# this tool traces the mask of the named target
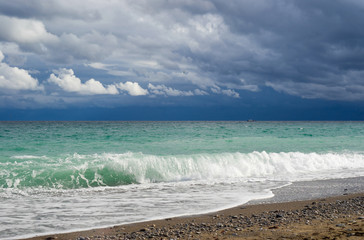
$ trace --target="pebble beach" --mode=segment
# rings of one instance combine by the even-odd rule
[[[363,178],[354,178],[349,181],[325,181],[333,184],[350,182],[353,188],[335,189],[336,196],[330,196],[298,201],[279,202],[279,198],[275,198],[253,202],[225,210],[207,214],[192,216],[171,218],[110,227],[77,232],[34,237],[27,240],[48,240],[55,239],[59,240],[68,239],[82,240],[101,239],[218,239],[364,239],[364,191],[355,193],[351,191],[361,190]],[[324,181],[313,182],[313,184],[302,191],[318,191],[311,186],[319,183],[323,185]],[[285,189],[292,192],[292,186]],[[326,189],[330,189],[330,184],[326,185]],[[277,190],[282,194],[285,190]],[[343,191],[338,195],[336,191]]]

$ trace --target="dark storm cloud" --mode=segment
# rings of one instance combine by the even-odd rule
[[[216,8],[220,9],[220,13],[233,32],[239,35],[248,35],[260,45],[273,53],[272,58],[255,60],[251,59],[247,68],[242,64],[237,66],[235,72],[239,74],[251,74],[253,79],[261,84],[265,83],[277,90],[304,97],[353,100],[364,99],[364,94],[353,90],[363,88],[364,64],[364,32],[360,24],[364,21],[364,4],[360,1],[230,1],[226,3],[216,3]]]
[[[196,20],[197,25],[193,25],[193,20],[189,21],[188,31],[198,30],[205,31],[206,37],[196,34],[189,37],[198,42],[204,42],[200,46],[194,49],[191,45],[183,44],[176,46],[178,55],[190,60],[206,76],[214,81],[218,86],[227,86],[237,89],[247,89],[247,85],[251,86],[268,86],[278,91],[307,98],[321,98],[343,100],[364,100],[364,93],[360,91],[363,87],[364,67],[364,32],[361,24],[364,20],[364,4],[360,1],[210,1],[204,8],[196,7],[199,11],[194,10],[187,4],[173,5],[174,9],[179,9],[192,19]],[[159,12],[163,12],[162,6],[158,5]],[[167,3],[166,8],[173,9]]]
[[[64,64],[71,65],[83,63],[118,79],[114,84],[139,83],[145,87],[149,85],[182,93],[187,93],[204,92],[200,95],[222,94],[239,98],[238,90],[242,95],[245,91],[256,92],[265,87],[299,97],[349,101],[364,100],[364,31],[362,27],[364,20],[364,2],[357,0],[336,1],[322,0],[318,1],[314,0],[253,0],[207,1],[203,0],[167,1],[69,1],[65,0],[41,1],[16,1],[0,1],[0,11],[3,24],[0,23],[0,50],[10,59],[12,55],[17,56],[23,53],[36,55],[41,59],[52,64],[58,69]]]

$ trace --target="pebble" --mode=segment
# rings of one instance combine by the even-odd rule
[[[78,240],[88,240],[84,237],[81,236],[76,239]]]
[[[127,233],[120,233],[116,239],[190,239],[199,238],[200,235],[205,234],[215,235],[219,240],[221,236],[230,236],[239,237],[243,231],[250,231],[248,227],[259,226],[262,231],[274,231],[280,227],[293,222],[298,222],[310,225],[313,219],[325,219],[332,221],[335,219],[353,214],[359,215],[358,220],[364,220],[364,197],[357,197],[349,200],[332,202],[328,204],[321,201],[313,202],[300,210],[286,211],[274,211],[264,212],[257,215],[246,216],[240,215],[229,215],[231,216],[217,215],[211,216],[211,222],[192,222],[167,226],[160,228],[155,225],[149,226],[141,229],[137,232]],[[105,236],[101,239],[115,239],[115,236]],[[80,237],[76,240],[98,239],[96,238],[89,238]],[[340,223],[335,226],[345,228],[346,224]],[[348,235],[353,236],[349,231]],[[164,220],[172,220],[168,218]]]

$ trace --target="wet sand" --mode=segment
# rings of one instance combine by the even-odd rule
[[[30,238],[34,240],[69,239],[85,240],[90,239],[209,239],[364,239],[364,204],[363,177],[358,178],[309,182],[300,182],[274,191],[276,196],[270,199],[255,201],[236,207],[213,213],[193,216],[179,217],[117,226],[107,228]]]

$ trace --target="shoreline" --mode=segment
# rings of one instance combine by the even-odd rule
[[[252,205],[250,204],[262,204],[273,203],[286,202],[299,201],[310,200],[341,195],[346,194],[359,193],[364,192],[364,176],[358,176],[360,177],[343,178],[331,179],[308,181],[298,181],[278,188],[272,189],[274,196],[270,198],[267,198],[252,200],[244,204]]]
[[[269,238],[278,239],[284,237],[292,239],[299,239],[303,236],[315,236],[319,238],[341,234],[349,236],[353,239],[357,236],[364,237],[364,181],[364,177],[355,177],[355,178],[323,180],[304,182],[297,182],[281,188],[273,189],[274,197],[266,199],[254,200],[239,206],[210,213],[189,216],[185,216],[127,224],[110,227],[56,234],[42,235],[23,239],[31,240],[72,239],[86,240],[91,239],[180,239],[220,239],[224,238],[245,239],[252,239]],[[355,228],[349,228],[345,229],[346,226],[355,226]],[[306,192],[305,198],[301,193]]]
[[[220,211],[214,213],[192,216],[180,217],[157,220],[84,231],[33,237],[27,240],[50,240],[55,239],[59,240],[72,239],[78,240],[101,239],[219,239],[280,239],[284,238],[293,239],[301,239],[313,237],[316,239],[333,239],[338,237],[354,239],[363,239],[364,233],[364,193],[355,193],[351,194],[312,200],[250,205],[243,205],[233,208]]]

